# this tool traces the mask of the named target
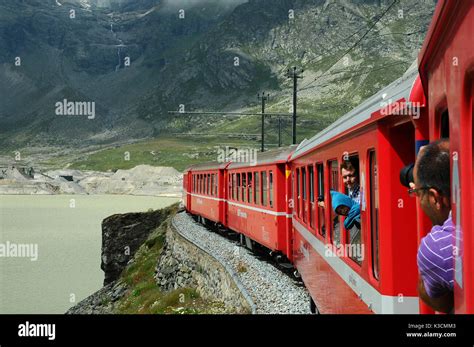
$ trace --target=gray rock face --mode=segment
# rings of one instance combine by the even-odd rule
[[[102,223],[102,256],[101,269],[105,272],[104,286],[116,280],[137,251],[153,230],[163,222],[167,215],[167,209],[150,212],[144,213],[133,213],[113,215],[105,219]]]

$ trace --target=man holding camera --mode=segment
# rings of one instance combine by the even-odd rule
[[[421,148],[416,161],[413,172],[414,183],[410,183],[409,194],[418,196],[421,207],[433,224],[431,231],[422,239],[419,247],[417,259],[420,276],[418,288],[420,297],[425,303],[437,311],[448,313],[452,311],[454,303],[453,291],[454,279],[454,261],[453,257],[454,233],[455,227],[451,218],[450,185],[450,162],[449,141],[444,139],[429,144]]]

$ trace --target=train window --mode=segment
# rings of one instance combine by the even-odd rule
[[[440,137],[443,138],[449,138],[449,114],[448,110],[445,110],[441,115],[440,122],[441,120],[440,129]]]
[[[332,202],[330,201],[328,208],[330,209],[331,213],[332,228],[331,229],[331,239],[332,243],[336,246],[340,244],[341,232],[340,234],[341,229],[341,225],[339,216],[337,215],[332,207]],[[327,162],[330,169],[330,189],[335,191],[339,191],[339,175],[338,164],[337,160]]]
[[[314,171],[313,166],[308,166],[309,186],[309,194],[310,204],[309,219],[310,227],[314,229],[314,217],[315,209],[314,188]]]
[[[353,201],[355,203],[360,204],[359,177],[360,176],[359,169],[359,156],[357,155],[351,155],[348,159],[343,159],[340,167],[341,175],[343,181],[345,194],[349,196]],[[349,249],[358,251],[352,252],[349,256],[350,258],[360,265],[362,261],[361,246],[361,236],[360,215],[358,221],[354,222],[350,229],[342,228],[344,230],[346,243],[352,246]]]
[[[245,202],[246,202],[247,198],[247,183],[246,185],[247,179],[247,175],[246,173],[242,173],[242,201]]]
[[[317,190],[318,208],[317,206],[318,212],[318,232],[321,236],[326,237],[325,216],[325,207],[324,203],[319,205],[319,202],[324,202],[324,167],[322,163],[318,163],[316,166],[317,170]]]
[[[264,171],[261,172],[262,191],[262,205],[265,206],[267,205],[267,189],[268,191],[267,182],[267,173]]]
[[[236,198],[236,176],[234,172],[232,175],[232,199],[235,200]]]
[[[370,177],[370,187],[371,225],[372,259],[372,264],[373,274],[376,279],[379,280],[379,203],[378,180],[377,163],[375,150],[369,153]]]
[[[300,210],[299,206],[300,196],[300,170],[301,169],[297,168],[296,173],[296,202],[295,200],[296,214],[299,218],[300,216]]]
[[[202,178],[200,173],[198,176],[198,193],[200,193],[201,195],[202,191]]]
[[[209,174],[207,174],[207,195],[210,195],[211,193],[211,175]]]
[[[261,201],[260,187],[259,184],[259,172],[255,172],[254,174],[255,192],[254,200],[255,204],[259,205]]]
[[[303,220],[305,223],[307,219],[306,216],[306,209],[307,191],[306,172],[306,168],[304,167],[302,168],[301,168],[302,192],[301,210],[302,218],[303,216]]]
[[[253,190],[254,188],[252,182],[252,173],[248,173],[248,202],[251,203],[253,202]]]
[[[236,195],[236,200],[240,200],[240,192],[241,188],[240,173],[237,173],[237,178]]]
[[[273,172],[271,171],[269,171],[269,203],[270,207],[273,207]]]
[[[218,175],[216,174],[214,174],[215,178],[214,183],[214,194],[217,198],[218,192]]]
[[[215,175],[216,174],[211,174],[211,187],[210,192],[211,196],[214,196],[215,192],[214,191]]]

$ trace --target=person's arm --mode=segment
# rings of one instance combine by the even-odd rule
[[[452,290],[439,297],[433,298],[428,295],[425,288],[423,279],[420,277],[418,285],[418,290],[420,298],[429,306],[435,310],[439,312],[448,313],[453,309],[454,303],[454,296]]]

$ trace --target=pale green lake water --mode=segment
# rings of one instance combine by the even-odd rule
[[[38,261],[32,261],[28,258],[0,257],[0,313],[63,313],[75,303],[69,301],[75,296],[76,303],[102,287],[104,275],[100,268],[101,256],[101,221],[114,213],[139,212],[161,208],[177,202],[178,198],[163,198],[139,196],[95,195],[56,195],[52,196],[30,195],[0,195],[0,243],[4,244],[8,241],[18,244],[38,244]],[[75,208],[70,207],[71,199],[75,199]]]

